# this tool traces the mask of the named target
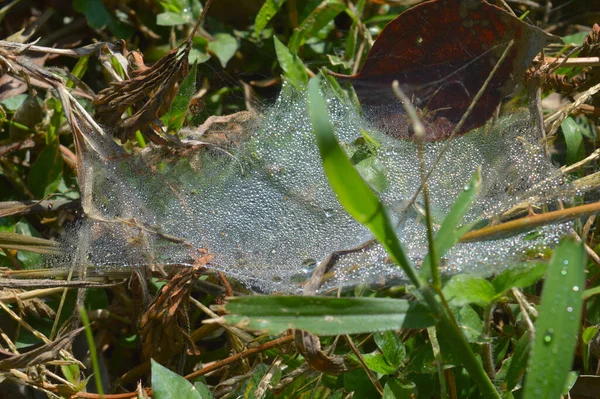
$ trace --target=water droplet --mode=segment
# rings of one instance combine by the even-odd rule
[[[324,209],[325,216],[328,218],[334,216],[335,212],[335,210],[330,208],[326,208],[328,209]]]
[[[569,264],[569,260],[564,260],[563,263],[564,265],[568,265]]]
[[[567,306],[567,312],[571,313],[573,310],[573,308],[569,306],[568,308]]]
[[[567,268],[563,268],[561,271],[561,275],[565,276],[567,273]]]
[[[579,287],[577,286],[573,286],[572,290],[575,292],[578,292],[579,291]]]
[[[549,345],[552,341],[554,332],[555,331],[551,328],[547,330],[547,331],[544,335],[543,339],[545,344]]]

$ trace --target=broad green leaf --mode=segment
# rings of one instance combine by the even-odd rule
[[[128,38],[134,31],[133,27],[123,23],[114,17],[108,10],[102,1],[103,0],[73,0],[73,7],[75,10],[84,14],[89,26],[95,29],[101,29],[105,27],[108,27],[114,35],[120,38]]]
[[[32,165],[29,172],[28,183],[29,188],[36,198],[42,199],[47,195],[56,191],[61,181],[63,169],[63,159],[57,142],[53,142],[45,147],[39,154]]]
[[[5,107],[7,111],[12,112],[16,111],[23,103],[26,99],[28,95],[29,94],[19,94],[5,99],[0,102],[1,105]]]
[[[9,129],[9,136],[11,140],[20,140],[32,134],[35,130],[35,126],[43,120],[45,112],[42,102],[39,97],[28,94],[22,103],[11,118],[12,124]]]
[[[373,336],[376,343],[389,363],[397,368],[402,364],[406,356],[406,348],[398,336],[394,331],[375,332]]]
[[[173,12],[168,11],[161,13],[156,16],[156,24],[160,26],[170,26],[183,25],[189,22],[189,18],[186,18],[184,14]]]
[[[561,126],[567,149],[567,164],[572,164],[582,159],[585,155],[585,150],[583,144],[583,138],[582,129],[572,117],[568,117],[562,122]]]
[[[200,394],[202,399],[214,399],[214,396],[207,386],[203,383],[198,381],[194,383],[195,390],[196,389]]]
[[[393,374],[397,371],[398,367],[393,365],[389,362],[385,356],[379,353],[370,353],[368,354],[364,354],[363,357],[366,364],[372,371],[382,374]]]
[[[455,306],[463,306],[469,304],[476,304],[480,306],[485,306],[492,302],[495,295],[495,289],[487,280],[477,276],[466,274],[459,274],[451,277],[449,281],[445,284],[442,290],[444,296],[449,303]]]
[[[483,323],[480,317],[474,309],[470,305],[466,305],[461,307],[456,315],[456,321],[468,342],[473,343],[485,343],[481,336],[483,332]]]
[[[418,397],[417,392],[417,387],[415,383],[411,382],[404,383],[400,380],[395,378],[391,378],[385,385],[383,394],[382,399],[410,399]]]
[[[461,192],[443,221],[441,226],[434,239],[434,246],[438,259],[442,258],[459,240],[461,236],[471,228],[472,224],[459,227],[464,216],[468,211],[481,189],[481,172],[479,167],[474,173],[462,192]],[[426,280],[429,280],[431,273],[431,257],[428,252],[423,262],[421,268],[421,277]]]
[[[380,193],[384,191],[389,185],[389,183],[383,166],[376,156],[370,156],[359,162],[354,165],[361,176],[373,189]]]
[[[566,44],[573,44],[578,46],[583,44],[584,39],[588,36],[590,32],[588,31],[583,31],[585,32],[580,32],[562,37],[563,42]]]
[[[225,306],[225,310],[230,313],[223,318],[226,324],[277,334],[288,329],[298,329],[305,330],[318,335],[329,335],[352,334],[386,330],[394,330],[406,328],[423,328],[433,325],[433,318],[425,307],[405,300],[388,298],[345,298],[323,297],[289,296],[249,296],[232,298]]]
[[[339,144],[334,134],[334,130],[329,119],[325,102],[320,93],[319,89],[320,81],[318,77],[313,77],[309,83],[308,92],[310,117],[326,175],[333,190],[348,213],[358,221],[368,227],[396,263],[400,265],[411,281],[417,286],[421,285],[416,272],[400,243],[385,209],[379,199],[353,166],[346,154]]]
[[[155,399],[203,399],[201,395],[191,383],[181,376],[161,365],[152,359],[151,362],[151,377],[152,387]]]
[[[296,53],[301,45],[309,38],[316,36],[317,33],[333,20],[337,15],[346,10],[345,4],[338,0],[325,0],[311,12],[295,30],[290,42],[290,49],[292,53]]]
[[[257,37],[267,25],[269,22],[277,13],[286,0],[266,0],[265,2],[259,11],[255,19],[255,25],[254,30]]]
[[[362,367],[361,369],[354,370],[343,374],[343,386],[347,392],[353,392],[353,398],[376,398],[380,397],[377,392],[372,383],[369,379]]]
[[[213,36],[215,40],[209,42],[208,47],[211,52],[214,53],[219,60],[223,68],[225,68],[230,59],[234,56],[239,47],[238,42],[235,37],[229,34],[225,33],[219,33]]]
[[[567,236],[555,250],[549,266],[538,310],[539,316],[535,323],[535,336],[528,367],[528,372],[525,383],[524,398],[559,398],[567,381],[576,347],[580,325],[583,302],[583,290],[585,281],[586,256],[582,245],[571,238]]]
[[[285,75],[292,84],[297,87],[302,87],[308,82],[308,75],[304,65],[297,55],[291,53],[289,49],[274,35],[274,38],[275,49],[278,61],[280,66],[284,72]]]
[[[594,326],[586,328],[582,334],[582,343],[585,345],[589,344],[596,335],[597,333],[598,335],[599,327],[597,326]]]
[[[196,74],[197,64],[194,64],[189,73],[181,84],[168,112],[162,118],[163,123],[165,124],[169,133],[177,133],[183,124],[188,111],[189,105],[195,92]]]
[[[532,285],[535,283],[545,275],[548,265],[545,263],[540,263],[531,262],[529,263],[524,263],[506,270],[494,278],[491,282],[496,292],[496,297],[499,297],[512,288],[524,288]]]

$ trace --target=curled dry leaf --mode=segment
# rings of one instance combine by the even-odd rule
[[[213,256],[204,252],[193,267],[185,267],[178,270],[176,274],[170,276],[168,283],[164,286],[159,294],[141,317],[140,323],[140,332],[143,358],[147,360],[151,358],[162,364],[166,364],[171,357],[179,353],[187,344],[192,350],[196,349],[194,343],[189,334],[189,324],[188,313],[190,292],[196,282],[205,270],[205,265],[212,260]]]
[[[30,366],[43,364],[47,362],[56,360],[59,356],[60,351],[72,343],[73,339],[84,330],[83,326],[55,340],[23,354],[13,356],[9,358],[0,361],[0,371],[8,371],[12,369],[25,368]]]
[[[533,26],[528,25],[498,7],[481,0],[431,0],[408,9],[384,28],[375,42],[360,72],[352,76],[333,74],[351,82],[361,103],[372,110],[379,123],[398,137],[411,138],[411,133],[402,110],[391,90],[392,81],[398,80],[402,89],[422,113],[421,117],[426,127],[426,140],[436,140],[445,138],[452,132],[510,43],[514,44],[458,133],[464,133],[485,123],[491,116],[502,99],[511,93],[534,57],[545,45],[558,39]]]
[[[146,134],[150,140],[158,144],[164,144],[165,140],[153,131],[150,125],[168,111],[177,91],[179,85],[186,76],[189,70],[188,56],[191,46],[189,41],[172,50],[151,67],[145,66],[140,54],[135,52],[130,53],[128,57],[136,68],[131,73],[131,78],[120,81],[112,82],[111,86],[101,91],[94,103],[97,111],[96,118],[101,124],[111,127],[121,140],[131,139],[138,130]],[[130,106],[135,110],[134,114],[122,119],[122,115]]]

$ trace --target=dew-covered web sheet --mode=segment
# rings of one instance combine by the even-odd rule
[[[210,266],[239,280],[249,288],[264,292],[297,292],[316,266],[333,252],[359,246],[372,238],[369,232],[345,213],[332,192],[324,175],[307,111],[305,94],[285,85],[278,100],[242,134],[225,144],[201,146],[191,149],[147,148],[140,153],[126,154],[109,136],[89,138],[97,149],[84,154],[85,169],[89,171],[81,180],[83,193],[88,192],[87,217],[64,240],[67,256],[48,260],[53,264],[84,263],[100,268],[160,264],[192,264],[201,247],[215,256]],[[434,222],[439,224],[478,166],[482,168],[483,188],[465,222],[489,218],[531,198],[546,198],[563,184],[563,179],[543,154],[524,114],[516,114],[454,140],[429,181]],[[416,146],[413,142],[397,139],[376,129],[351,106],[347,105],[324,88],[330,116],[339,139],[362,173],[381,197],[395,221],[405,209],[408,215],[398,226],[398,233],[412,259],[418,263],[426,253],[425,229],[420,198],[414,206],[405,206],[420,185]],[[556,243],[568,228],[568,224],[540,228],[533,234],[486,242],[458,244],[443,260],[444,270],[450,273],[464,270],[487,274],[503,269]],[[376,245],[339,256],[328,274],[322,289],[402,278],[401,269],[389,263],[383,250]],[[425,144],[426,163],[431,166],[443,142]],[[360,145],[365,130],[377,144]]]

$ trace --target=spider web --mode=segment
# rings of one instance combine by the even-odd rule
[[[264,292],[299,292],[316,266],[334,252],[356,248],[372,239],[370,232],[346,214],[332,191],[324,174],[308,114],[305,93],[285,84],[277,101],[246,127],[242,135],[225,143],[197,146],[183,150],[155,147],[129,154],[115,144],[109,134],[87,133],[94,149],[82,154],[86,179],[81,179],[83,192],[88,193],[86,218],[63,237],[64,256],[47,259],[51,265],[86,264],[99,269],[159,265],[192,265],[201,248],[214,255],[210,267],[224,272],[253,290]],[[465,218],[465,222],[489,219],[519,204],[544,204],[567,189],[563,177],[545,156],[534,135],[528,114],[514,114],[453,140],[429,181],[431,205],[434,223],[439,224],[478,166],[482,168],[482,192]],[[413,262],[420,263],[427,251],[421,197],[414,205],[406,206],[420,184],[416,145],[410,141],[394,139],[392,132],[375,129],[372,115],[368,120],[351,104],[335,96],[330,88],[324,85],[323,91],[337,137],[361,173],[378,193],[396,222],[407,212],[396,230]],[[445,273],[465,271],[486,275],[503,270],[554,246],[570,227],[569,223],[538,228],[535,232],[492,241],[458,244],[441,260]],[[401,269],[389,263],[384,250],[377,244],[339,255],[327,274],[322,290],[362,283],[378,283],[403,278]],[[439,141],[424,145],[425,164],[432,165],[442,146]],[[188,139],[203,141],[205,137],[193,129],[187,129]],[[369,144],[365,144],[364,132],[368,132]]]

